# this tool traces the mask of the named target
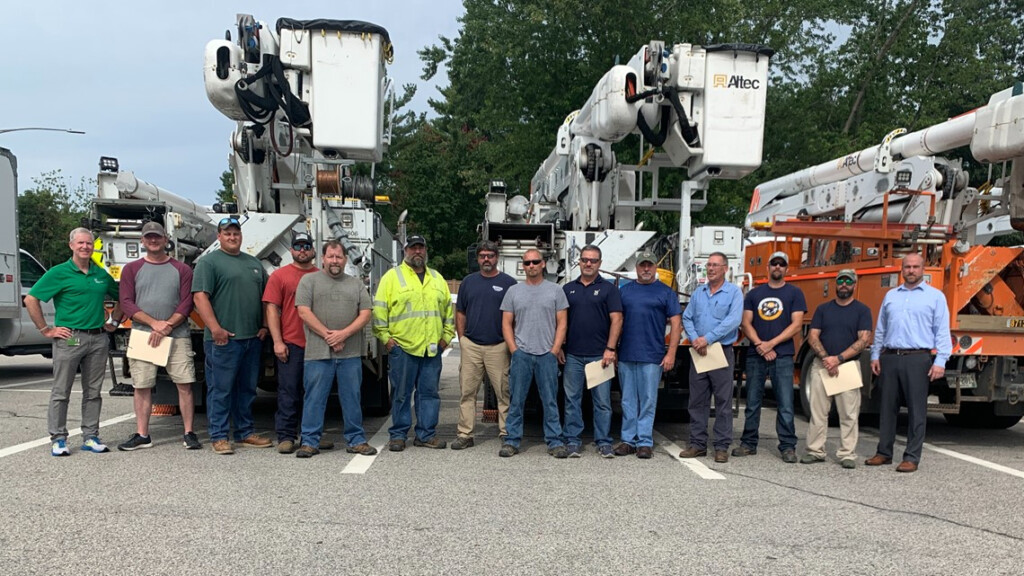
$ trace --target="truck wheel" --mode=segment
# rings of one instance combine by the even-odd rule
[[[1022,419],[1022,415],[1010,416],[999,416],[994,414],[994,403],[961,403],[960,414],[944,414],[944,417],[949,424],[965,428],[988,429],[1005,429],[1016,425]]]

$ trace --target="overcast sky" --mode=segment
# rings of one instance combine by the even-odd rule
[[[443,74],[424,84],[419,78],[423,69],[416,50],[438,42],[438,36],[456,37],[463,8],[459,0],[346,0],[287,2],[262,0],[160,3],[129,1],[73,2],[38,0],[0,7],[6,25],[0,39],[2,79],[0,83],[0,130],[21,127],[70,128],[87,132],[83,135],[33,131],[0,134],[0,147],[11,149],[18,159],[19,190],[33,188],[33,178],[58,168],[71,184],[96,175],[100,155],[118,157],[121,169],[133,171],[137,177],[204,204],[213,203],[221,173],[228,168],[228,138],[235,125],[208,102],[203,85],[203,51],[207,41],[224,38],[225,30],[234,29],[237,13],[249,13],[273,28],[279,17],[365,20],[387,28],[395,48],[394,63],[387,69],[397,88],[412,82],[419,86],[413,109],[428,112],[427,97],[438,97],[435,87],[448,84]]]

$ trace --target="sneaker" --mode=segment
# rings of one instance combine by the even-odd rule
[[[597,450],[599,455],[604,458],[614,458],[614,453],[611,445],[602,445],[598,446]]]
[[[83,443],[82,450],[97,453],[104,453],[109,452],[109,448],[101,442],[99,438],[95,436],[89,438]]]
[[[287,439],[278,442],[276,449],[279,454],[290,454],[294,453],[297,447],[296,445],[296,441],[292,439]]]
[[[234,454],[233,448],[230,442],[226,439],[217,440],[212,442],[212,448],[215,453],[223,455],[229,455]]]
[[[564,444],[556,447],[548,449],[547,453],[557,459],[564,459],[569,457],[569,453]]]
[[[377,449],[364,442],[360,444],[356,445],[350,445],[346,448],[346,452],[356,454],[367,456],[377,455]]]
[[[332,441],[324,439],[321,439],[319,443],[319,450],[333,450],[335,447],[335,443]]]
[[[250,435],[241,440],[240,445],[255,448],[268,448],[272,446],[272,441],[256,434],[250,434]]]
[[[313,447],[308,445],[303,445],[295,451],[296,458],[310,458],[320,453],[319,449]]]
[[[135,433],[125,442],[117,446],[118,451],[131,451],[142,448],[149,448],[153,446],[150,436],[143,436],[137,433]]]
[[[499,451],[498,455],[501,457],[510,457],[515,455],[519,453],[518,448],[510,444],[504,444]]]
[[[570,458],[581,458],[582,454],[582,446],[578,444],[570,444],[567,446],[568,456]]]
[[[652,447],[648,446],[642,446],[637,448],[636,456],[641,459],[651,459],[653,455],[653,451]]]
[[[794,449],[788,449],[783,451],[781,455],[783,462],[791,464],[792,463],[796,463],[798,460]]]
[[[51,454],[56,457],[63,456],[69,456],[70,452],[67,447],[65,439],[61,438],[62,439],[58,439],[51,444]]]
[[[629,444],[624,442],[620,442],[614,447],[613,452],[615,456],[624,456],[631,455],[636,453],[636,448]]]
[[[427,441],[423,441],[418,438],[414,438],[413,445],[417,447],[422,447],[434,449],[442,449],[446,448],[447,444],[446,442],[441,440],[436,436]]]
[[[202,449],[202,445],[194,432],[189,432],[183,435],[183,444],[186,449],[191,450],[198,450]]]
[[[805,453],[800,459],[800,464],[810,464],[824,462],[826,458],[809,453]]]
[[[841,467],[845,469],[856,469],[856,463],[855,459],[848,458],[841,461]]]
[[[460,450],[472,447],[475,445],[473,437],[463,437],[459,436],[452,442],[450,448],[453,450]]]
[[[749,448],[743,445],[741,445],[731,451],[731,455],[734,457],[742,457],[749,456],[758,454],[756,448]]]
[[[399,452],[403,451],[406,447],[406,440],[399,438],[394,438],[388,441],[388,450],[392,452]]]

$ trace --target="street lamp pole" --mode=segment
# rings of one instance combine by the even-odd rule
[[[49,128],[45,127],[21,127],[19,128],[0,129],[0,134],[3,134],[11,132],[24,131],[52,131],[63,132],[73,134],[84,134],[86,132],[72,129]]]

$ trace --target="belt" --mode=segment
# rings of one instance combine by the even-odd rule
[[[884,348],[881,353],[884,355],[896,355],[900,356],[918,354],[931,354],[931,349],[924,348],[906,349]]]
[[[87,329],[79,329],[71,328],[70,330],[73,332],[83,333],[90,334],[99,334],[103,332],[103,328]]]

